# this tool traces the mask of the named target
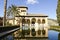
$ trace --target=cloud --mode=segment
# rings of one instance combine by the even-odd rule
[[[27,0],[26,3],[28,4],[32,4],[39,3],[38,0]]]

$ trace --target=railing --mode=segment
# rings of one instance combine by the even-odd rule
[[[4,40],[3,39],[5,40],[5,36],[6,38],[9,34],[10,35],[16,31],[20,29],[18,28],[21,26],[10,26],[2,27],[1,25],[0,30],[0,40]]]

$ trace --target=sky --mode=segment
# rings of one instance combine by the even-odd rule
[[[58,0],[7,0],[7,8],[13,4],[13,5],[20,6],[27,6],[28,8],[28,13],[31,13],[36,14],[34,13],[39,14],[45,14],[49,16],[49,18],[54,19],[58,19],[56,18],[56,14],[57,4]],[[3,17],[4,15],[4,0],[0,0],[0,17]]]

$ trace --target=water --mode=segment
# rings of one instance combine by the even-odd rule
[[[48,32],[48,39],[42,39],[45,40],[60,40],[60,33],[56,31],[50,30]],[[12,35],[10,35],[8,36],[7,37],[8,40],[13,40]],[[39,40],[43,40],[41,39],[36,39]],[[28,40],[28,39],[27,38],[27,40]],[[32,40],[33,40],[33,39],[32,38]],[[35,40],[35,39],[34,38],[34,40]]]
[[[60,39],[60,33],[56,31],[50,30],[48,32],[48,40],[60,40],[59,37]]]

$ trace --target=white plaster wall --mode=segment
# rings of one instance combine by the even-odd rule
[[[13,26],[13,20],[9,20],[9,24],[10,22]]]
[[[17,25],[17,23],[20,19],[20,17],[15,17],[15,25]]]
[[[36,32],[39,28],[41,31],[44,27],[44,29],[49,28],[48,23],[48,17],[29,17],[25,17],[25,19],[30,19],[30,29],[35,28],[35,30]],[[46,19],[44,20],[46,21],[45,24],[38,24],[37,21],[39,18],[42,22],[42,19]],[[32,20],[32,18],[35,18],[36,19],[35,26],[32,26],[31,22]],[[15,24],[17,24],[17,21],[15,20]],[[19,18],[15,17],[17,18],[16,19],[21,19]],[[20,25],[21,25],[21,24],[20,23]]]
[[[35,23],[35,31],[38,31],[38,23]]]
[[[27,9],[25,8],[19,8],[18,12],[19,10],[20,12],[19,14],[22,15],[27,15]],[[20,11],[22,10],[26,10],[26,12],[22,12]]]
[[[30,24],[30,29],[32,29],[34,27],[36,32],[39,28],[41,31],[44,27],[45,30],[45,28],[49,28],[48,23],[48,17],[27,17],[24,19],[30,19],[31,22],[32,18],[35,18],[37,22],[38,18],[39,19],[42,21],[42,19],[45,19],[45,24],[39,24],[36,22],[35,25],[36,26],[32,26],[32,24]]]

